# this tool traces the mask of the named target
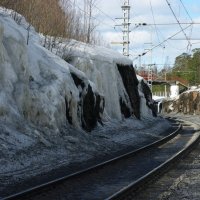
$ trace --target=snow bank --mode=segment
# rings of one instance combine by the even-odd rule
[[[6,12],[0,8],[0,30],[1,43],[0,41],[1,57],[1,79],[0,81],[2,88],[0,96],[0,112],[4,118],[12,122],[18,119],[27,121],[39,127],[51,129],[58,132],[63,125],[65,126],[71,124],[77,128],[83,128],[90,130],[95,127],[98,121],[100,122],[114,119],[121,120],[125,117],[152,118],[152,110],[148,102],[152,101],[145,94],[144,90],[141,86],[142,78],[137,79],[132,65],[132,61],[119,53],[107,48],[90,45],[72,40],[63,42],[59,44],[62,48],[60,54],[65,60],[65,61],[41,46],[41,36],[35,32],[34,28],[29,26],[25,19],[19,14],[20,21],[19,25],[9,16],[13,11]],[[28,29],[29,31],[29,39],[27,42]]]
[[[127,59],[120,54],[112,50],[100,47],[89,45],[79,42],[73,40],[66,44],[65,45],[65,50],[63,54],[63,58],[77,68],[85,73],[89,80],[95,83],[97,89],[100,93],[104,95],[105,99],[105,107],[104,118],[113,118],[121,120],[122,118],[119,101],[119,95],[125,93],[124,86],[116,65],[117,62],[127,64],[131,64],[131,60]]]
[[[132,65],[132,61],[126,57],[117,52],[107,48],[90,45],[72,40],[73,41],[65,41],[59,44],[59,49],[63,49],[62,53],[59,55],[63,58],[68,62],[77,68],[85,73],[88,79],[95,83],[97,89],[100,93],[104,95],[105,101],[105,106],[104,119],[112,119],[112,118],[120,120],[127,116],[129,117],[130,115],[124,114],[122,110],[129,110],[130,114],[134,113],[135,116],[139,118],[152,118],[152,111],[146,104],[146,100],[142,98],[144,98],[144,94],[142,90],[140,91],[140,95],[138,94],[131,95],[130,90],[134,91],[140,89],[138,86],[138,81],[135,75],[134,69]],[[129,70],[122,74],[120,73],[119,65]],[[133,79],[132,88],[131,90],[126,88]],[[124,84],[124,78],[129,80]],[[139,82],[143,79],[140,77]],[[124,76],[129,76],[129,78],[127,77]],[[135,102],[140,101],[137,103]]]
[[[100,113],[97,113],[98,116],[93,116],[95,119],[89,119],[87,115],[83,112],[89,112],[93,114],[96,111],[103,112],[103,97],[98,94],[97,90],[93,90],[90,85],[94,85],[86,78],[85,74],[70,65],[41,46],[39,42],[39,37],[32,28],[30,31],[30,38],[27,46],[27,31],[23,22],[23,25],[19,25],[12,20],[8,15],[2,12],[0,16],[0,50],[1,54],[0,59],[0,85],[1,89],[0,98],[0,113],[3,118],[12,123],[17,120],[26,120],[43,129],[47,128],[52,130],[58,132],[62,126],[71,124],[77,128],[82,127],[89,130],[96,124],[96,117],[100,120]],[[75,83],[74,76],[82,82],[82,87],[80,87]],[[87,98],[93,98],[93,105],[89,106]],[[90,89],[90,96],[88,97],[88,87]],[[96,101],[98,96],[98,102]]]

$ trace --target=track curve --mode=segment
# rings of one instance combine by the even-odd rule
[[[10,196],[4,197],[3,200],[8,199],[35,199],[39,200],[50,199],[93,199],[125,199],[128,197],[130,190],[136,189],[141,184],[145,177],[147,178],[150,174],[156,171],[162,166],[168,165],[166,161],[178,159],[179,155],[184,155],[180,152],[186,152],[188,148],[192,146],[194,142],[199,140],[199,134],[194,132],[194,130],[189,126],[184,126],[183,130],[181,130],[181,124],[175,132],[160,140],[144,147],[95,166],[73,174],[69,176],[63,177],[53,181]],[[136,187],[136,182],[138,186]]]

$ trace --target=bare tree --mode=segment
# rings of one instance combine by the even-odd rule
[[[44,42],[44,46],[51,50],[52,46],[56,42],[57,38],[62,37],[70,39],[74,39],[88,43],[96,44],[98,40],[98,36],[95,30],[98,24],[95,24],[93,17],[97,0],[84,0],[84,12],[79,9],[76,5],[76,1],[72,4],[70,0],[51,0],[51,6],[49,0],[0,0],[0,5],[10,9],[14,10],[12,14],[13,17],[19,24],[21,19],[17,17],[20,16],[15,12],[17,12],[23,15],[29,23],[34,26],[37,31],[46,35]],[[27,43],[28,45],[30,27],[27,27],[28,34],[27,39]],[[52,37],[48,36],[54,36]]]
[[[98,0],[84,0],[84,25],[86,33],[86,41],[87,43],[91,43],[92,41],[91,42],[91,37],[97,25],[94,24],[94,20],[92,19],[94,19],[93,14],[94,8],[97,1]]]

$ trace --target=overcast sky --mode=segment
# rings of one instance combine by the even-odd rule
[[[137,26],[135,24],[141,23],[154,24],[154,23],[159,24],[178,23],[177,22],[170,9],[167,3],[167,0],[129,0],[131,8],[130,17],[131,24],[130,29],[131,30],[130,37],[130,58],[133,59],[134,64],[139,64],[138,54],[139,55],[143,53],[148,49],[158,45],[158,44],[163,43],[152,51],[152,53],[148,53],[141,58],[141,63],[145,64],[156,63],[161,67],[167,60],[168,64],[173,64],[175,57],[184,52],[190,52],[190,49],[200,48],[200,24],[196,24],[191,26],[184,31],[187,36],[186,37],[182,31],[172,39],[179,39],[177,40],[169,40],[166,42],[162,43],[163,41],[180,31],[181,27],[177,24],[173,25],[156,25],[135,27]],[[125,0],[97,0],[96,5],[97,8],[94,7],[94,16],[97,20],[96,21],[99,25],[98,30],[107,42],[111,44],[111,42],[122,42],[122,35],[120,27],[116,27],[114,28],[115,24],[119,24],[123,21],[115,19],[123,16],[122,15],[121,6]],[[200,23],[200,0],[168,0],[179,22],[184,23],[191,23],[191,21]],[[118,45],[111,45],[112,48],[122,52],[122,46]],[[83,0],[77,0],[77,4],[81,7]],[[185,37],[191,38],[190,43],[192,46],[188,46],[188,42]],[[184,29],[190,24],[181,24],[182,28]]]

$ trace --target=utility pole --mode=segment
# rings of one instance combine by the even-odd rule
[[[144,49],[151,52],[150,59],[150,64],[148,64],[148,71],[147,82],[151,91],[152,91],[152,87],[153,77],[153,72],[152,67],[156,65],[154,64],[152,64],[152,49],[151,51],[152,47],[152,42],[149,43],[144,43],[151,46],[150,47],[149,49]],[[152,39],[150,40],[152,41]]]
[[[168,66],[169,60],[169,56],[166,56],[165,62],[164,65],[165,78],[165,82],[167,81],[167,76]],[[167,88],[166,82],[165,84],[165,97],[167,97]]]
[[[152,66],[154,66],[154,64],[149,64],[148,67],[148,74],[147,81],[151,91],[152,91],[152,87],[153,77]]]
[[[118,25],[114,25],[117,26],[122,26],[122,30],[123,38],[122,42],[112,42],[112,44],[122,44],[123,46],[123,52],[122,50],[123,55],[129,57],[129,46],[130,42],[129,38],[130,28],[130,7],[131,9],[129,2],[129,0],[124,0],[124,2],[122,6],[121,6],[123,13],[123,17],[121,18],[115,18],[117,19],[121,19],[123,20],[122,24]]]
[[[123,33],[123,55],[128,57],[129,55],[129,47],[130,41],[129,41],[130,25],[130,9],[129,0],[124,0],[124,4],[125,5],[121,6],[123,13],[123,31],[122,29]]]
[[[165,84],[165,99],[167,96],[167,88],[166,83]],[[167,81],[167,72],[165,70],[165,82]]]

